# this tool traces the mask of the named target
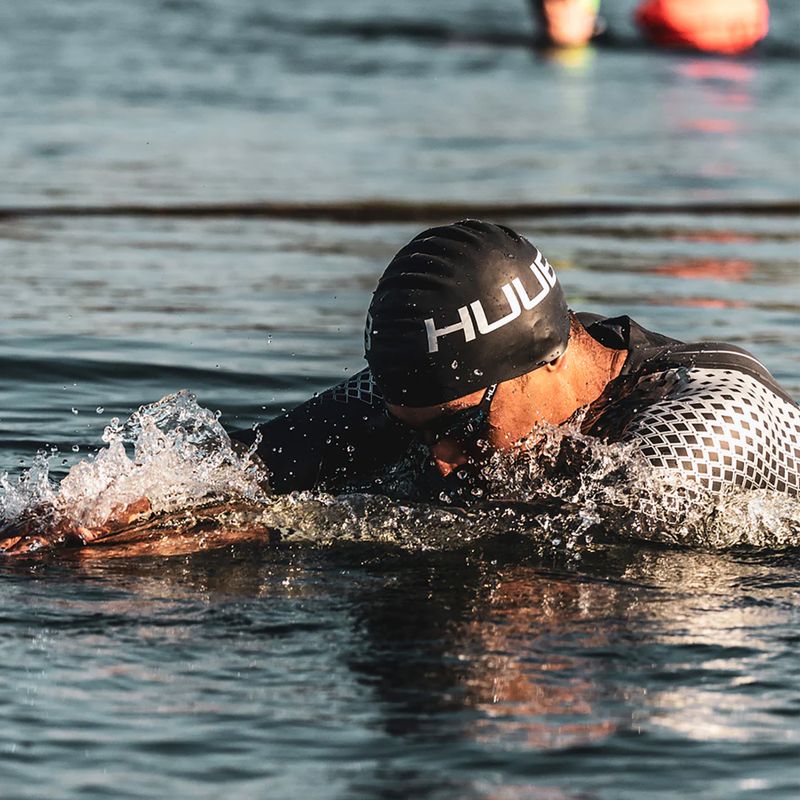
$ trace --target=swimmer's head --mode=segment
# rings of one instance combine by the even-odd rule
[[[556,359],[566,350],[570,327],[567,307],[557,276],[543,255],[526,239],[505,226],[476,220],[464,221],[423,231],[396,254],[379,280],[370,305],[365,332],[365,354],[374,378],[387,402],[401,406],[422,407],[446,403],[497,383],[510,380]]]

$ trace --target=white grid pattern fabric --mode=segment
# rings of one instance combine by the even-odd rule
[[[354,401],[359,401],[372,405],[376,402],[381,400],[382,396],[375,383],[370,370],[366,369],[357,373],[347,380],[332,388],[333,401],[340,403],[346,403]]]
[[[800,408],[778,396],[762,383],[749,375],[735,370],[695,368],[681,371],[681,377],[667,396],[636,414],[626,428],[622,440],[637,443],[641,452],[653,467],[687,472],[711,491],[720,491],[724,486],[734,485],[748,489],[764,488],[800,495]]]

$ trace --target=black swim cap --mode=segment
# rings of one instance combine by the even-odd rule
[[[396,254],[379,280],[370,305],[365,332],[365,355],[376,383],[388,402],[415,408],[448,402],[491,385],[517,377],[557,358],[566,350],[570,325],[566,303],[554,270],[534,245],[507,227],[477,220],[468,220],[424,231]]]

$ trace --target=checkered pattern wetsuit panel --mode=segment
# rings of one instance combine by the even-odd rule
[[[654,467],[685,471],[713,492],[731,484],[749,489],[765,488],[800,495],[800,408],[778,396],[759,381],[747,374],[732,369],[687,369],[668,395],[635,415],[626,428],[623,440],[639,443],[641,452]]]
[[[340,403],[346,403],[357,401],[372,405],[382,400],[382,396],[374,381],[370,370],[364,369],[347,380],[331,389],[334,401]]]

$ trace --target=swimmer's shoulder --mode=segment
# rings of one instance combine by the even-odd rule
[[[795,406],[796,402],[777,381],[762,362],[751,352],[737,345],[722,341],[709,341],[687,342],[647,329],[628,316],[606,317],[596,314],[579,312],[577,316],[590,335],[605,346],[629,351],[621,376],[638,376],[682,368],[711,371],[729,371],[749,375],[777,396]]]

